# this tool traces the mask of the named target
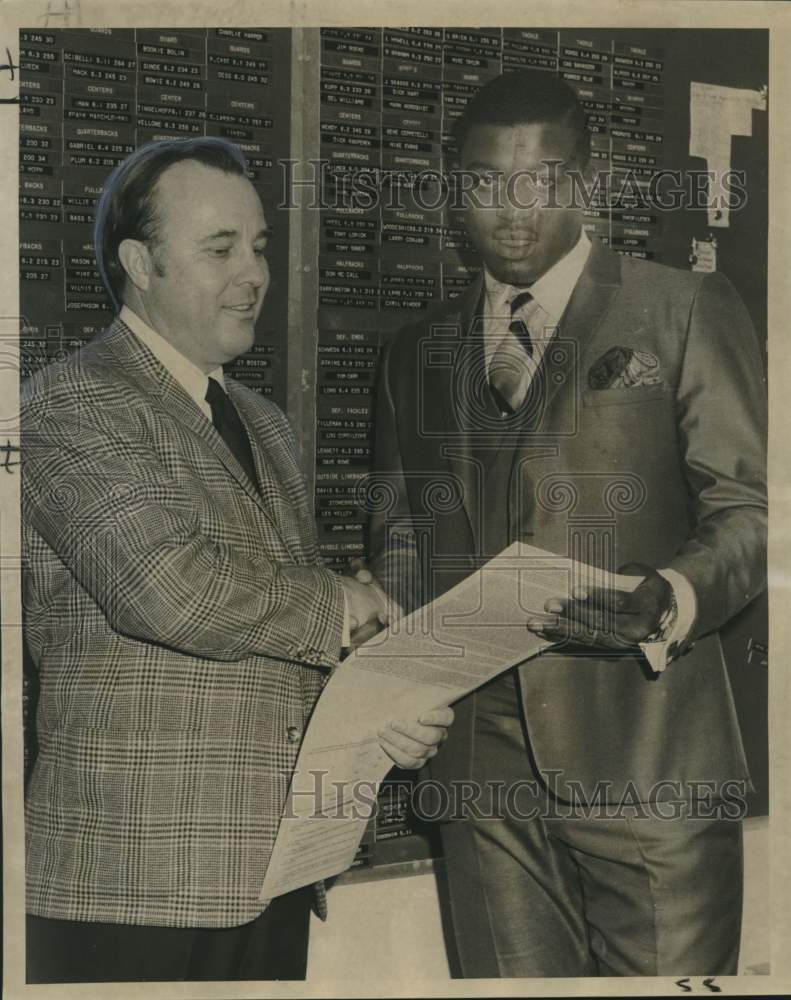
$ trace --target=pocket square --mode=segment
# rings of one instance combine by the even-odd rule
[[[626,347],[617,346],[610,349],[590,367],[588,374],[588,384],[591,389],[602,390],[613,388],[636,388],[641,386],[654,385],[661,383],[659,358],[649,352]]]

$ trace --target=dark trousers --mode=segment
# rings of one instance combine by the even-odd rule
[[[176,928],[58,920],[27,915],[27,983],[48,983],[155,981],[304,980],[307,962],[308,935],[312,888],[306,887],[275,899],[259,917],[247,924],[229,928]]]
[[[481,785],[499,780],[521,788],[506,810],[499,807],[509,799],[499,792],[500,803],[481,800],[478,814],[442,826],[452,920],[463,977],[677,976],[737,974],[742,904],[742,846],[740,822],[726,819],[631,817],[601,818],[559,807],[546,792],[533,793],[524,783],[536,774],[530,762],[514,672],[484,687],[477,695],[473,779]]]

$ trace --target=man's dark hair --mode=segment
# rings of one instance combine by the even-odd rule
[[[232,174],[245,175],[247,162],[238,147],[222,139],[209,137],[158,141],[142,146],[116,167],[109,177],[97,206],[94,227],[94,247],[98,272],[116,308],[120,307],[126,275],[118,256],[119,245],[127,238],[154,245],[158,238],[155,192],[158,180],[164,171],[176,163],[192,161]]]
[[[587,128],[585,113],[571,87],[553,73],[526,69],[508,72],[491,80],[470,100],[455,127],[454,135],[460,155],[471,127],[482,125],[513,126],[533,123],[556,122],[568,126],[577,136],[575,155],[576,165],[581,171],[587,167],[590,157],[590,134]]]

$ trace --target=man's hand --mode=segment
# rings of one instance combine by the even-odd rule
[[[353,606],[350,588],[346,590],[349,606],[351,639],[350,648],[353,649],[362,644],[375,635],[386,625],[390,624],[402,616],[403,612],[398,603],[390,599],[362,560],[355,558],[350,561],[346,572],[354,576],[343,575],[342,582],[346,588],[348,584],[360,584],[364,588],[361,597],[363,611],[371,599],[377,603],[377,614],[361,617],[357,612],[357,605]],[[352,589],[359,597],[361,591]]]
[[[373,583],[375,579],[372,573],[368,568],[364,559],[359,557],[355,557],[350,559],[344,571],[345,573],[354,577],[359,582],[367,584]]]
[[[453,710],[448,707],[433,710],[424,714],[414,723],[392,722],[379,733],[380,745],[397,766],[404,769],[418,769],[436,754],[440,745],[447,737],[447,730],[454,718]]]
[[[527,623],[530,630],[543,637],[556,642],[566,641],[583,646],[619,650],[635,647],[657,631],[661,620],[672,604],[673,590],[667,580],[649,566],[634,563],[624,565],[618,572],[625,575],[645,577],[632,593],[611,588],[575,588],[570,598],[562,597],[551,598],[545,604],[546,614],[556,616],[555,620]]]
[[[389,619],[387,600],[382,590],[377,585],[361,583],[354,578],[341,575],[341,583],[343,587],[348,609],[350,630],[354,631],[371,622],[377,622],[380,627],[388,623]]]

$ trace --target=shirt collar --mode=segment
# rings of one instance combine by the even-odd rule
[[[124,305],[118,317],[145,345],[169,373],[202,408],[205,403],[205,399],[209,377],[214,378],[225,389],[222,367],[218,367],[207,375],[147,324],[143,319],[128,306]]]
[[[489,306],[492,314],[507,313],[511,299],[519,292],[529,290],[538,304],[555,323],[559,322],[587,261],[591,246],[590,239],[583,228],[574,247],[528,288],[521,288],[500,282],[485,268],[484,279]]]

